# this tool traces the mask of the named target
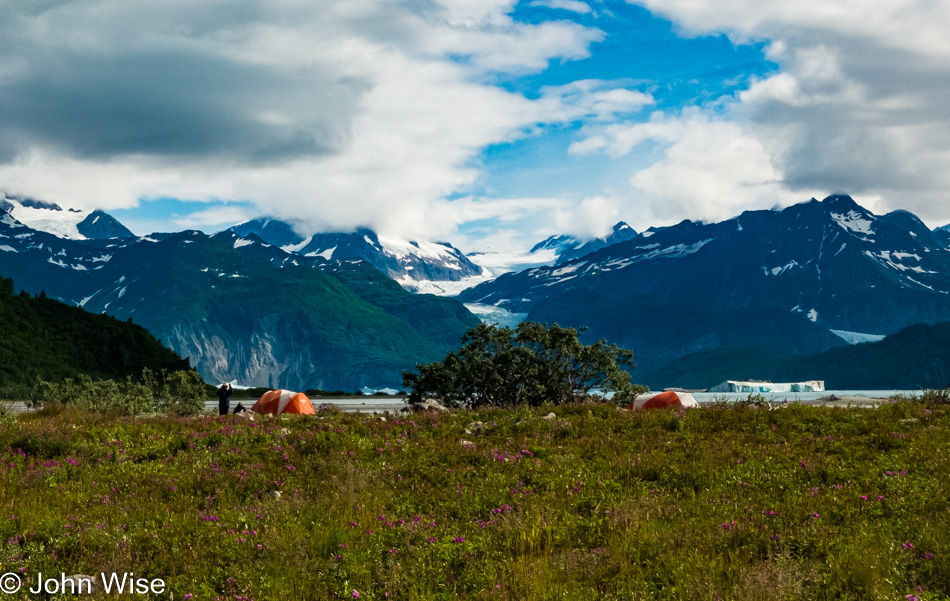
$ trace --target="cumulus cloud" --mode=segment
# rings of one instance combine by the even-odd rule
[[[652,216],[660,223],[676,221],[684,218],[712,220],[726,219],[744,210],[800,201],[801,197],[784,189],[780,173],[774,166],[763,144],[737,123],[698,108],[690,108],[674,116],[655,111],[647,122],[610,125],[572,145],[569,151],[580,154],[602,151],[613,157],[623,156],[639,145],[649,142],[660,147],[661,158],[653,164],[636,172],[629,182],[650,203]]]
[[[759,141],[785,191],[807,193],[812,190],[845,191],[874,201],[877,210],[908,208],[933,224],[950,222],[950,209],[945,192],[950,184],[950,42],[945,26],[950,20],[950,4],[917,0],[876,1],[863,0],[807,1],[792,3],[764,3],[751,0],[726,0],[714,3],[689,0],[628,0],[674,21],[687,34],[727,33],[734,41],[769,40],[768,57],[778,63],[781,71],[756,82],[739,95],[727,114],[743,130],[742,135]],[[586,138],[574,151],[620,151],[628,141],[608,136]]]
[[[497,74],[543,71],[549,61],[585,58],[604,32],[568,21],[521,24],[508,16],[516,0],[341,0],[313,3],[290,0],[216,0],[198,3],[185,0],[90,0],[82,2],[1,3],[0,13],[0,189],[84,208],[132,207],[140,198],[228,199],[254,202],[265,213],[301,219],[314,229],[346,229],[367,225],[388,233],[411,235],[446,232],[448,222],[436,220],[434,207],[478,178],[477,158],[484,148],[534,134],[540,126],[585,118],[602,121],[653,102],[649,96],[615,83],[588,81],[544,90],[535,100],[490,84]]]

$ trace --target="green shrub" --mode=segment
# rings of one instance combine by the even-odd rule
[[[630,369],[634,368],[632,352],[601,340],[587,346],[580,341],[578,330],[525,321],[514,328],[482,324],[468,330],[462,340],[462,347],[446,356],[443,361],[417,365],[418,374],[407,371],[403,373],[403,385],[410,390],[409,402],[417,402],[427,397],[436,397],[450,407],[502,407],[554,405],[590,400],[606,400],[607,393],[612,393],[614,403],[625,404],[647,389],[631,383]]]
[[[59,383],[38,380],[31,395],[31,405],[46,407],[59,405],[74,407],[96,412],[114,412],[130,416],[151,411],[180,415],[188,415],[199,413],[207,396],[205,384],[196,372],[182,370],[168,373],[164,370],[157,373],[145,368],[139,381],[129,377],[122,383],[111,380],[94,379],[84,374],[75,379],[69,378]]]

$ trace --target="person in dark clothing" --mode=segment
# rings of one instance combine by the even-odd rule
[[[243,405],[242,403],[238,403],[233,412],[235,414],[241,413],[246,411],[246,409]]]
[[[227,415],[229,412],[229,402],[233,391],[230,384],[226,383],[221,385],[217,391],[217,395],[219,399],[219,416]]]

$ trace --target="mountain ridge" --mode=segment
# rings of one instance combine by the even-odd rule
[[[692,352],[724,346],[749,336],[783,345],[795,352],[818,352],[845,341],[833,331],[884,336],[911,324],[950,321],[950,253],[918,218],[903,210],[877,217],[845,195],[832,195],[821,201],[814,199],[776,211],[748,211],[732,219],[710,224],[688,221],[664,228],[652,228],[634,238],[559,265],[508,274],[460,293],[459,299],[467,303],[482,303],[525,314],[529,320],[591,327],[590,337],[603,337],[634,349],[651,369]],[[742,328],[741,314],[754,321],[755,328]]]

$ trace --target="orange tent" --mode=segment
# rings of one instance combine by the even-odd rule
[[[287,390],[271,390],[260,397],[260,398],[250,409],[256,413],[277,415],[286,414],[316,414],[311,400],[304,393],[300,393]]]
[[[682,392],[666,391],[661,393],[647,394],[640,395],[632,402],[628,405],[627,409],[677,408],[686,407],[696,407],[697,403],[691,394]]]

